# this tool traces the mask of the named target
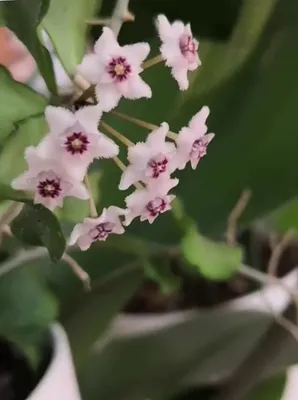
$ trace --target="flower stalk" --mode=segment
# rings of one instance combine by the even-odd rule
[[[129,147],[134,146],[134,143],[130,141],[130,140],[115,129],[108,124],[103,121],[102,120],[100,124],[107,132],[115,137],[126,146]]]
[[[150,123],[147,122],[128,115],[121,113],[117,111],[112,111],[113,114],[123,119],[131,122],[141,127],[145,128],[149,130],[155,130],[159,128],[157,125]],[[167,135],[170,139],[175,140],[176,140],[178,135],[176,133],[169,131],[168,131]]]
[[[161,54],[158,55],[146,61],[142,64],[142,67],[144,70],[161,62],[164,61],[164,60]]]

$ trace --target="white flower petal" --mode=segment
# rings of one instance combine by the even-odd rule
[[[128,161],[132,164],[136,164],[146,166],[147,163],[151,156],[152,150],[148,145],[148,144],[143,142],[139,142],[132,146],[128,149],[128,157],[127,155]]]
[[[79,110],[75,112],[75,118],[76,116],[78,122],[83,126],[88,133],[98,132],[98,126],[100,119],[102,115],[102,111],[100,107],[97,105],[93,106],[92,105],[84,107],[83,107],[79,109]]]
[[[77,243],[79,247],[82,251],[84,251],[88,250],[93,242],[92,238],[88,235],[86,234],[84,235],[79,237],[77,241]]]
[[[150,133],[147,138],[147,142],[150,147],[155,148],[156,148],[157,151],[160,150],[160,146],[164,146],[165,141],[167,134],[169,130],[169,125],[165,122],[163,122],[158,129],[155,130]]]
[[[11,187],[16,190],[33,190],[35,189],[35,185],[34,185],[31,180],[32,176],[28,171],[18,177],[14,179],[11,183]]]
[[[86,200],[90,198],[89,192],[84,184],[79,182],[73,182],[73,186],[72,187],[69,191],[68,196],[76,197],[77,198],[82,200]]]
[[[127,45],[123,46],[123,50],[125,51],[128,56],[129,61],[133,62],[135,64],[141,64],[147,57],[150,51],[150,47],[148,43],[143,42],[139,42],[131,45]]]
[[[45,110],[45,117],[49,126],[51,132],[54,133],[60,133],[64,131],[75,123],[76,121],[74,114],[70,111],[65,108],[61,107],[48,106]]]
[[[119,147],[114,141],[103,134],[100,134],[100,135],[98,139],[96,149],[94,149],[94,154],[96,158],[111,158],[117,156],[119,153]]]
[[[50,133],[45,136],[40,142],[36,148],[35,152],[39,155],[36,157],[32,156],[32,160],[35,164],[39,162],[40,164],[40,157],[44,159],[48,159],[55,158],[57,155],[57,150],[59,150],[59,142],[55,139],[55,135]]]
[[[119,189],[121,190],[125,190],[129,188],[132,184],[138,181],[139,181],[142,176],[142,172],[140,175],[140,171],[132,166],[128,166],[123,173],[119,184]]]
[[[93,84],[96,84],[99,80],[100,76],[100,72],[101,72],[99,67],[100,63],[99,57],[97,55],[93,54],[87,54],[89,55],[85,55],[81,63],[77,67],[77,72],[81,75],[88,81]]]
[[[188,69],[186,68],[177,68],[173,67],[172,70],[172,74],[178,83],[180,90],[187,90],[189,86],[188,75]]]
[[[108,54],[112,54],[118,51],[119,51],[120,47],[118,43],[115,35],[111,28],[107,27],[104,27],[101,35],[94,45],[94,52],[100,57],[105,56],[108,52]]]
[[[189,123],[189,128],[193,130],[197,130],[204,131],[203,135],[207,130],[206,123],[206,121],[210,113],[210,110],[208,106],[203,106],[201,110],[193,116]],[[202,135],[198,136],[199,137]]]
[[[72,246],[76,243],[80,236],[87,234],[90,230],[91,229],[97,224],[96,220],[95,220],[91,218],[85,218],[83,222],[75,225],[75,226],[72,231],[68,241],[68,243],[71,247]]]
[[[157,16],[156,21],[156,27],[158,31],[158,34],[161,40],[164,41],[165,41],[173,36],[172,30],[172,26],[168,20],[165,15],[160,14],[160,15]]]
[[[178,41],[170,41],[172,42],[167,42],[162,44],[160,47],[161,54],[167,66],[172,67],[178,65],[179,65],[187,67],[187,60],[185,60],[181,53],[181,52]]]
[[[103,84],[99,85],[96,85],[96,89],[95,90],[97,99],[102,110],[106,112],[110,111],[117,106],[120,100],[121,96],[121,94],[117,88],[114,84]]]
[[[185,24],[181,21],[174,21],[172,24],[172,32],[173,38],[178,39],[185,33]]]
[[[202,65],[202,63],[198,55],[197,54],[196,58],[192,64],[191,62],[188,66],[188,70],[193,71],[197,69],[198,67]]]
[[[134,100],[139,99],[143,97],[147,98],[151,98],[152,94],[152,92],[150,86],[146,83],[142,79],[139,75],[135,75],[135,76],[130,77],[126,86],[126,82],[125,81],[125,85],[119,85],[119,87],[122,93],[126,98]]]

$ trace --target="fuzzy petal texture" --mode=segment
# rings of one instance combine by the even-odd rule
[[[68,244],[72,246],[76,244],[80,247],[81,250],[87,250],[91,245],[93,243],[98,240],[103,241],[107,239],[110,234],[120,234],[124,233],[124,228],[120,219],[120,217],[126,215],[126,210],[113,206],[104,209],[101,215],[97,218],[85,218],[83,222],[75,226],[70,236]]]
[[[47,106],[45,110],[45,115],[47,123],[48,123],[50,132],[60,133],[64,131],[71,126],[75,124],[76,120],[75,116],[71,111],[66,109],[67,108],[61,107]]]
[[[208,107],[204,106],[198,113],[193,116],[189,123],[188,127],[183,127],[180,131],[176,140],[177,147],[175,159],[177,169],[184,169],[187,163],[190,162],[193,169],[196,168],[201,158],[206,155],[207,147],[215,135],[212,133],[206,134],[208,127],[207,129],[206,121],[209,115],[210,111]]]
[[[92,133],[98,133],[98,125],[100,121],[102,115],[102,111],[100,107],[97,105],[94,106],[90,105],[89,106],[83,107],[76,111],[74,115],[75,115],[76,120],[87,132]]]
[[[23,174],[12,181],[12,187],[16,189],[26,190],[34,193],[34,202],[41,204],[52,210],[63,205],[63,199],[70,196],[79,198],[80,199],[89,199],[89,194],[85,186],[79,181],[73,178],[73,176],[69,175],[64,166],[54,159],[44,158],[41,156],[38,147],[35,148],[31,146],[25,152],[28,165],[28,170]]]
[[[180,21],[176,21],[171,24],[164,15],[159,15],[156,20],[156,27],[162,43],[160,47],[161,54],[167,66],[171,68],[172,75],[179,85],[180,90],[185,90],[189,87],[188,75],[188,71],[193,71],[198,68],[201,64],[198,53],[198,48],[199,44],[197,40],[193,38],[190,24],[185,25]]]
[[[92,84],[96,84],[99,81],[100,77],[100,70],[98,67],[99,63],[99,59],[97,55],[95,54],[87,54],[89,55],[85,55],[81,63],[81,64],[78,65],[76,69],[78,73]]]
[[[122,96],[122,94],[117,86],[112,84],[97,84],[95,90],[96,98],[97,98],[99,105],[103,111],[108,112],[110,111],[117,106]]]
[[[143,189],[138,189],[128,196],[127,196],[125,200],[127,208],[127,212],[124,225],[129,225],[135,218],[139,217],[141,221],[147,220],[151,223],[162,213],[166,212],[171,208],[170,203],[174,200],[175,196],[167,193],[179,183],[178,179],[164,179],[158,184],[151,184]]]
[[[118,154],[118,146],[112,141],[98,131],[98,125],[102,114],[102,110],[99,105],[93,106],[89,106],[83,107],[73,113],[60,107],[52,107],[48,109],[51,119],[55,120],[56,126],[52,125],[53,129],[41,142],[38,147],[39,150],[45,158],[52,158],[57,160],[73,178],[82,181],[91,162],[96,158],[108,158],[113,157]],[[59,118],[63,122],[59,124]]]
[[[134,64],[138,64],[140,65],[148,56],[150,51],[150,47],[148,43],[142,42],[138,43],[136,43],[131,45],[127,45],[123,46],[123,50],[129,54],[129,58],[133,60]]]
[[[128,149],[128,159],[130,164],[123,173],[120,181],[119,188],[121,190],[125,190],[137,181],[141,181],[147,184],[154,179],[154,181],[162,179],[164,177],[169,177],[171,173],[175,170],[175,160],[176,148],[174,144],[166,141],[166,136],[169,130],[169,127],[167,123],[162,123],[161,127],[151,132],[148,136],[146,142],[140,142]]]
[[[129,99],[150,98],[152,95],[150,87],[141,79],[139,75],[142,71],[142,64],[144,60],[148,55],[150,51],[150,47],[148,43],[137,43],[120,47],[114,34],[110,28],[105,27],[102,34],[94,46],[94,54],[85,56],[82,62],[78,67],[78,71],[83,75],[85,79],[96,85],[95,90],[96,96],[101,108],[104,112],[108,112],[117,106],[122,96]]]

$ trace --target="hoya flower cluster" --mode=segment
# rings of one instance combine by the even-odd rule
[[[97,103],[91,104],[74,111],[61,107],[48,106],[44,112],[50,130],[37,147],[30,146],[25,151],[25,158],[28,165],[27,171],[12,182],[12,188],[34,192],[34,203],[40,203],[52,210],[63,205],[63,199],[68,196],[86,200],[91,196],[84,182],[90,165],[94,159],[113,159],[119,166],[119,148],[117,144],[98,129],[103,113],[114,110],[122,96],[128,99],[150,98],[152,94],[150,87],[140,76],[146,65],[145,61],[150,51],[149,43],[138,43],[120,47],[112,30],[105,26],[102,34],[95,44],[93,54],[86,55],[78,67],[78,72],[95,87]],[[189,161],[192,168],[196,168],[200,160],[206,153],[207,146],[214,137],[213,133],[207,134],[206,120],[209,114],[209,108],[205,106],[192,118],[187,127],[183,127],[177,135],[170,131],[168,123],[164,122],[158,127],[154,127],[144,141],[134,144],[128,141],[128,166],[124,168],[119,184],[119,190],[126,190],[134,186],[135,190],[128,194],[125,200],[125,209],[112,205],[102,211],[101,215],[88,218],[75,226],[69,240],[69,245],[77,245],[83,250],[87,250],[94,241],[106,239],[110,234],[122,234],[127,226],[136,218],[152,223],[158,216],[171,208],[171,203],[175,197],[170,191],[178,184],[178,179],[172,176],[177,169],[183,169]],[[201,65],[198,53],[198,42],[193,38],[190,26],[177,21],[171,24],[164,15],[159,15],[155,23],[161,41],[159,61],[165,61],[180,89],[185,91],[188,87],[188,71],[193,71]]]

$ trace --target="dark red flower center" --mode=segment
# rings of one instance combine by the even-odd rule
[[[59,179],[47,179],[40,181],[37,187],[38,192],[41,196],[45,198],[48,197],[54,198],[58,197],[61,193],[62,190]]]
[[[73,133],[68,136],[67,136],[66,140],[64,144],[67,151],[73,155],[76,154],[82,154],[88,150],[88,147],[89,141],[86,135],[81,132],[73,132]]]
[[[146,208],[150,215],[150,216],[155,217],[159,215],[160,213],[164,211],[167,205],[167,203],[164,199],[160,197],[156,197],[155,199],[147,203]]]
[[[208,142],[207,142],[202,139],[198,139],[193,143],[192,148],[191,154],[199,158],[204,157],[202,156],[206,155],[207,145],[208,147]]]
[[[121,82],[126,79],[131,72],[131,67],[129,63],[127,61],[125,57],[114,57],[109,63],[107,68],[108,72],[111,76],[116,82]]]
[[[187,60],[191,62],[194,61],[196,52],[197,52],[197,46],[196,42],[191,36],[187,34],[183,34],[180,38],[179,44],[181,53]]]
[[[100,240],[106,240],[106,239],[113,231],[115,224],[110,222],[103,222],[105,223],[98,224],[91,232],[91,234],[93,241]]]
[[[163,155],[158,155],[157,157],[153,158],[148,162],[148,166],[150,169],[150,176],[153,178],[157,178],[163,173],[166,171],[168,163],[168,159]]]

